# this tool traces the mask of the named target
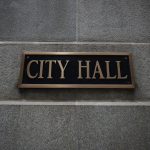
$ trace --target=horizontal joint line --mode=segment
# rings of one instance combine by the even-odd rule
[[[96,44],[94,45],[99,44],[111,44],[116,45],[114,44],[118,45],[120,44],[131,45],[150,45],[150,43],[143,43],[129,42],[75,42],[77,41],[71,42],[38,42],[34,41],[36,42],[24,41],[0,41],[0,45],[7,44],[69,44],[67,45],[71,44],[69,45],[73,44],[80,45],[81,44],[85,45],[86,44]]]
[[[31,101],[0,101],[0,105],[73,105],[78,106],[82,105],[87,106],[150,106],[150,102],[84,102],[86,101],[82,102],[77,101],[75,102],[47,102],[49,101],[45,102],[47,101],[43,102],[39,101],[35,102]]]

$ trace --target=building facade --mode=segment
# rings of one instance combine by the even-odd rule
[[[150,70],[150,0],[44,0],[46,1],[38,0],[0,0],[0,84],[0,150],[95,150],[146,150],[150,149]],[[132,53],[135,76],[135,89],[68,89],[18,89],[17,84],[18,84],[20,67],[23,51],[40,52],[128,52]]]

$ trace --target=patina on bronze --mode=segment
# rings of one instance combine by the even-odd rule
[[[126,52],[24,52],[22,64],[20,74],[20,81],[18,85],[19,88],[134,88],[133,71],[131,59],[131,54]]]

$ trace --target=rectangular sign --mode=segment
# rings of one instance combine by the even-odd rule
[[[124,52],[25,52],[23,55],[22,67],[21,68],[19,88],[134,88],[133,71],[131,60],[131,54]]]

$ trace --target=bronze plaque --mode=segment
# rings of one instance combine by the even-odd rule
[[[131,54],[126,52],[24,52],[20,74],[20,81],[18,85],[19,88],[134,88],[132,61]]]

